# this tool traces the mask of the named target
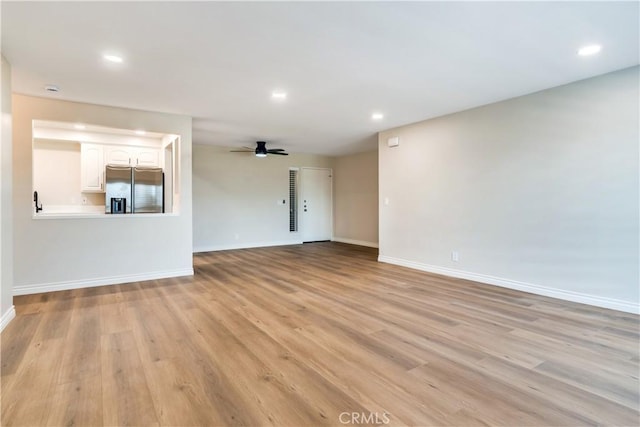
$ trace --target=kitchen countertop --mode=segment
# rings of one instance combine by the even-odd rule
[[[49,219],[84,219],[88,218],[93,219],[100,218],[145,217],[155,217],[178,216],[178,213],[139,213],[133,214],[129,213],[125,214],[105,214],[105,206],[79,205],[45,205],[43,210],[37,213],[32,210],[32,219],[42,220]]]
[[[137,218],[160,217],[179,216],[179,213],[149,213],[127,214],[107,214],[103,212],[41,212],[32,214],[32,219],[38,220],[59,219],[98,219],[107,218],[111,219],[116,218]]]

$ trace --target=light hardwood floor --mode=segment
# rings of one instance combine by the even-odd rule
[[[1,425],[109,426],[132,425],[211,426],[243,425],[260,426],[341,425],[341,421],[367,421],[376,424],[429,426],[504,425],[512,426],[607,425],[631,426],[639,424],[639,321],[637,316],[439,276],[376,262],[376,250],[335,243],[319,243],[310,245],[230,251],[195,255],[195,277],[163,280],[16,297],[17,316],[2,334]]]

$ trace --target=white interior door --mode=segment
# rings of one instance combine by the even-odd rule
[[[300,174],[300,182],[301,192],[300,205],[301,221],[300,223],[303,241],[305,242],[330,240],[332,236],[332,174],[330,169],[302,168]]]

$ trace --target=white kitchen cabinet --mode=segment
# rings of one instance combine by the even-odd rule
[[[95,144],[81,143],[81,192],[104,192],[104,150],[102,145]]]
[[[131,165],[131,159],[132,155],[131,151],[131,147],[125,146],[108,146],[108,145],[104,147],[105,165]]]
[[[146,147],[120,146],[107,145],[105,148],[105,164],[120,165],[138,166],[159,167],[159,149]]]
[[[133,147],[135,163],[134,166],[141,166],[156,167],[160,166],[160,150],[153,148],[137,147]]]

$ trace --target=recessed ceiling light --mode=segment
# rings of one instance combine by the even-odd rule
[[[86,126],[82,124],[75,124],[74,127],[75,129],[80,130],[85,130],[86,128]]]
[[[143,130],[137,130],[134,132],[138,135],[142,135],[141,136],[146,134],[147,133]]]
[[[591,45],[585,46],[578,50],[578,55],[583,56],[590,56],[599,53],[601,50],[601,45],[595,44]]]
[[[384,117],[385,116],[381,113],[373,113],[371,117],[373,121],[374,120],[382,120]]]
[[[278,100],[285,100],[287,97],[287,93],[283,91],[278,91],[278,90],[272,92],[272,98]]]
[[[123,58],[120,56],[112,54],[104,54],[103,57],[105,60],[110,62],[117,63],[121,63],[123,62]]]
[[[54,85],[47,85],[43,88],[48,92],[50,92],[55,93],[60,91],[60,89],[58,86]]]

